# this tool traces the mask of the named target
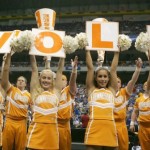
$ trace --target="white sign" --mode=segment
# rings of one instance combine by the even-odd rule
[[[10,46],[10,42],[13,36],[13,32],[11,31],[7,31],[9,32],[0,32],[0,53],[10,53],[11,49]]]
[[[63,31],[52,30],[54,31],[47,30],[33,29],[32,28],[32,32],[35,36],[34,46],[31,49],[29,53],[31,55],[49,56],[59,57],[63,57],[64,58],[66,57],[65,52],[63,48],[63,42],[62,42],[65,35],[65,32]]]
[[[119,26],[118,22],[103,22],[91,21],[87,21],[86,24],[86,32],[88,40],[89,45],[85,48],[88,50],[97,50],[114,51],[119,51],[117,44],[118,45],[119,28]]]

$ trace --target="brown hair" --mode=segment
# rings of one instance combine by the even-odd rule
[[[104,70],[107,72],[109,80],[110,78],[110,73],[107,67],[97,67],[94,74],[94,84],[97,88],[98,86],[96,80],[95,80],[99,71]],[[107,88],[109,84],[109,83],[108,81]]]

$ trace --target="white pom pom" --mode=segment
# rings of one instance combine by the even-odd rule
[[[21,51],[25,50],[29,51],[31,48],[34,42],[34,36],[31,31],[27,30],[23,31],[17,36],[18,37],[14,36],[10,44],[10,46],[14,52],[23,52]]]
[[[143,52],[145,52],[149,50],[150,50],[150,37],[148,33],[141,32],[137,38],[136,39],[135,46],[136,50]]]
[[[65,50],[67,54],[71,54],[72,53],[76,51],[74,50],[77,50],[79,46],[78,43],[77,39],[74,38],[70,36],[65,36],[63,40],[63,47]]]
[[[127,50],[131,47],[132,41],[129,37],[129,36],[122,34],[120,34],[118,40],[118,44],[121,49],[121,51],[123,51]]]
[[[79,47],[79,49],[83,49],[84,48],[88,45],[88,41],[87,38],[86,33],[80,32],[82,33],[77,34],[75,38],[77,39]]]
[[[21,46],[19,45],[21,45],[20,42],[17,37],[13,37],[13,38],[10,43],[10,45],[11,49],[15,52],[21,52],[23,50]]]

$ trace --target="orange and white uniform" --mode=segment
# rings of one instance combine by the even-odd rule
[[[43,92],[35,98],[34,102],[33,111],[33,118],[31,123],[29,126],[29,128],[27,138],[27,147],[31,149],[38,149],[51,150],[49,149],[58,150],[59,148],[59,140],[58,125],[57,120],[58,102],[59,100],[55,94],[48,91],[45,91]]]
[[[118,137],[118,149],[121,150],[128,150],[128,144],[129,146],[128,141],[129,143],[128,138],[128,131],[126,125],[126,108],[128,101],[130,95],[128,93],[126,89],[127,88],[121,88],[120,91],[118,91],[115,98],[115,102],[114,115],[117,131]]]
[[[59,150],[71,150],[71,135],[70,120],[72,116],[73,111],[73,107],[74,97],[70,92],[69,86],[68,86],[64,88],[61,93],[61,96],[58,109],[58,118],[59,140]]]
[[[115,124],[113,111],[114,109],[114,96],[110,90],[108,89],[100,88],[102,89],[96,89],[92,92],[88,98],[88,100],[90,108],[90,119],[87,126],[86,130],[84,143],[87,145],[104,146],[113,147],[117,147],[118,145],[117,133]]]
[[[25,149],[26,139],[27,120],[27,115],[28,107],[31,103],[30,93],[27,91],[26,90],[22,91],[16,87],[15,88],[12,84],[7,93],[6,101],[6,120],[3,132],[3,142],[2,142],[4,150],[10,150],[13,148],[13,144],[15,144],[15,149],[16,150],[23,150]],[[15,143],[14,142],[15,140]]]
[[[2,146],[2,134],[3,120],[3,114],[1,110],[0,113],[0,146]],[[2,94],[1,93],[0,91],[0,104],[4,105],[3,104],[4,102],[4,98]]]
[[[147,95],[147,98],[143,93],[141,96],[137,98],[135,103],[134,108],[135,109],[139,110],[138,123],[139,121],[139,128],[138,135],[140,143],[142,150],[146,150],[150,149],[150,99]]]

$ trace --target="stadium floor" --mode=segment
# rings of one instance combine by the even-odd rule
[[[85,150],[85,147],[83,143],[72,142],[72,149],[70,150]],[[129,150],[132,150],[133,145],[129,145]]]
[[[85,147],[83,143],[72,142],[72,150],[85,150]]]

